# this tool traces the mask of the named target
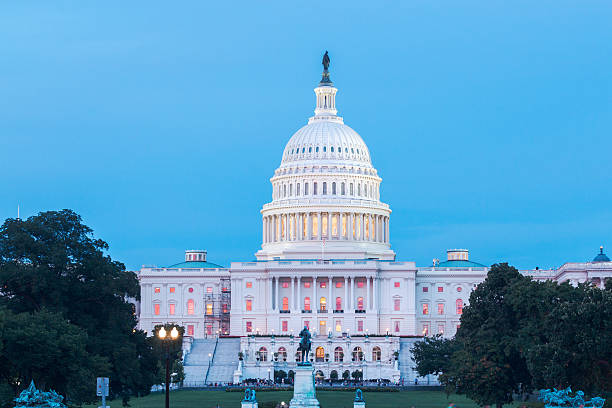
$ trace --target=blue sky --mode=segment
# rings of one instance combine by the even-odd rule
[[[382,180],[382,200],[392,205],[391,240],[399,259],[429,265],[433,257],[444,258],[446,248],[469,247],[472,259],[488,264],[504,260],[521,268],[548,267],[593,258],[600,244],[612,247],[612,23],[611,1],[408,1],[285,2],[121,1],[94,2],[4,1],[0,7],[0,219],[14,217],[19,203],[24,217],[46,210],[72,208],[111,246],[110,254],[133,269],[147,263],[163,266],[182,260],[184,248],[207,248],[210,260],[219,263],[253,259],[261,239],[260,206],[271,199],[269,179],[280,162],[284,146],[294,132],[306,123],[314,108],[313,89],[320,77],[322,52],[330,50],[332,79],[339,89],[337,101],[340,116],[365,139]]]

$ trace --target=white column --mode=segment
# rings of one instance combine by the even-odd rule
[[[272,277],[268,277],[268,289],[269,293],[268,304],[268,310],[273,310],[273,286]]]
[[[348,215],[347,213],[347,239],[349,240],[353,240],[353,231],[354,215],[353,213],[349,213]]]
[[[328,221],[327,229],[328,228],[327,234],[328,240],[331,240],[332,238],[332,213],[330,212],[329,211],[327,215]]]
[[[275,279],[275,302],[274,300],[275,306],[275,311],[279,310],[279,299],[280,301],[279,292],[279,279],[277,276]]]
[[[365,218],[365,214],[360,214],[359,216],[361,220],[360,225],[360,238],[362,241],[365,240],[365,234],[364,236],[365,228],[364,224]]]
[[[378,283],[378,279],[375,275],[373,278],[373,306],[372,308],[376,311],[378,311],[379,308],[377,304],[377,299]]]
[[[371,303],[370,290],[371,286],[370,281],[370,277],[367,277],[366,280],[366,297],[365,302],[366,300],[365,307],[366,310],[371,309]]]
[[[349,309],[352,311],[354,311],[355,293],[355,276],[352,276],[351,278],[350,305]]]
[[[389,243],[390,241],[390,237],[389,230],[390,232],[389,225],[390,218],[386,217],[386,242]]]
[[[300,312],[302,309],[301,288],[301,277],[297,277],[297,300],[296,298],[297,304],[297,308]]]
[[[344,277],[344,298],[342,306],[343,309],[347,309],[348,311],[348,278],[346,277]]]
[[[317,237],[319,240],[322,239],[322,215],[320,211],[319,213],[317,213],[318,220]]]
[[[333,313],[333,308],[330,306],[336,302],[332,303],[333,289],[332,290],[333,283],[333,277],[331,276],[328,277],[329,292],[328,301],[327,305],[328,313]]]
[[[295,277],[292,276],[291,279],[291,296],[290,301],[291,309],[295,310],[296,306],[296,301],[295,284],[294,279],[295,281]]]

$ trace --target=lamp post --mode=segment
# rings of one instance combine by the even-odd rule
[[[270,381],[270,377],[271,369],[269,368],[267,369],[268,377],[268,381]]]
[[[173,327],[168,334],[163,326],[158,332],[158,336],[162,341],[163,346],[164,344],[166,362],[165,389],[166,394],[165,397],[165,408],[169,408],[169,402],[170,380],[170,351],[169,347],[171,341],[175,340],[179,337],[179,333],[176,327]]]

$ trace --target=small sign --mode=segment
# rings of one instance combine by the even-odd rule
[[[96,395],[99,396],[109,396],[109,378],[107,377],[98,377],[97,380]]]

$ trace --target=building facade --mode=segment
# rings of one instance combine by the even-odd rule
[[[290,139],[283,152],[281,162],[271,178],[272,200],[262,207],[262,244],[254,262],[232,262],[229,269],[207,262],[205,251],[186,251],[184,262],[165,268],[143,267],[139,273],[141,288],[139,327],[151,333],[156,323],[173,322],[185,326],[187,338],[202,339],[218,336],[238,336],[242,358],[233,379],[268,378],[270,370],[295,366],[297,346],[294,336],[306,326],[313,335],[312,359],[319,376],[342,376],[347,371],[364,370],[364,378],[384,378],[399,382],[400,373],[410,372],[398,366],[402,351],[401,338],[411,343],[424,336],[440,333],[447,337],[454,336],[471,291],[486,278],[488,267],[470,260],[468,251],[463,249],[447,250],[447,261],[434,261],[431,267],[417,267],[415,263],[397,261],[390,240],[391,207],[381,200],[380,185],[382,181],[371,161],[370,153],[363,139],[336,114],[336,89],[326,69],[315,91],[316,98],[315,113]],[[601,251],[592,262],[564,264],[560,269],[521,271],[535,279],[578,282],[591,281],[602,286],[606,277],[612,276],[612,263]]]

